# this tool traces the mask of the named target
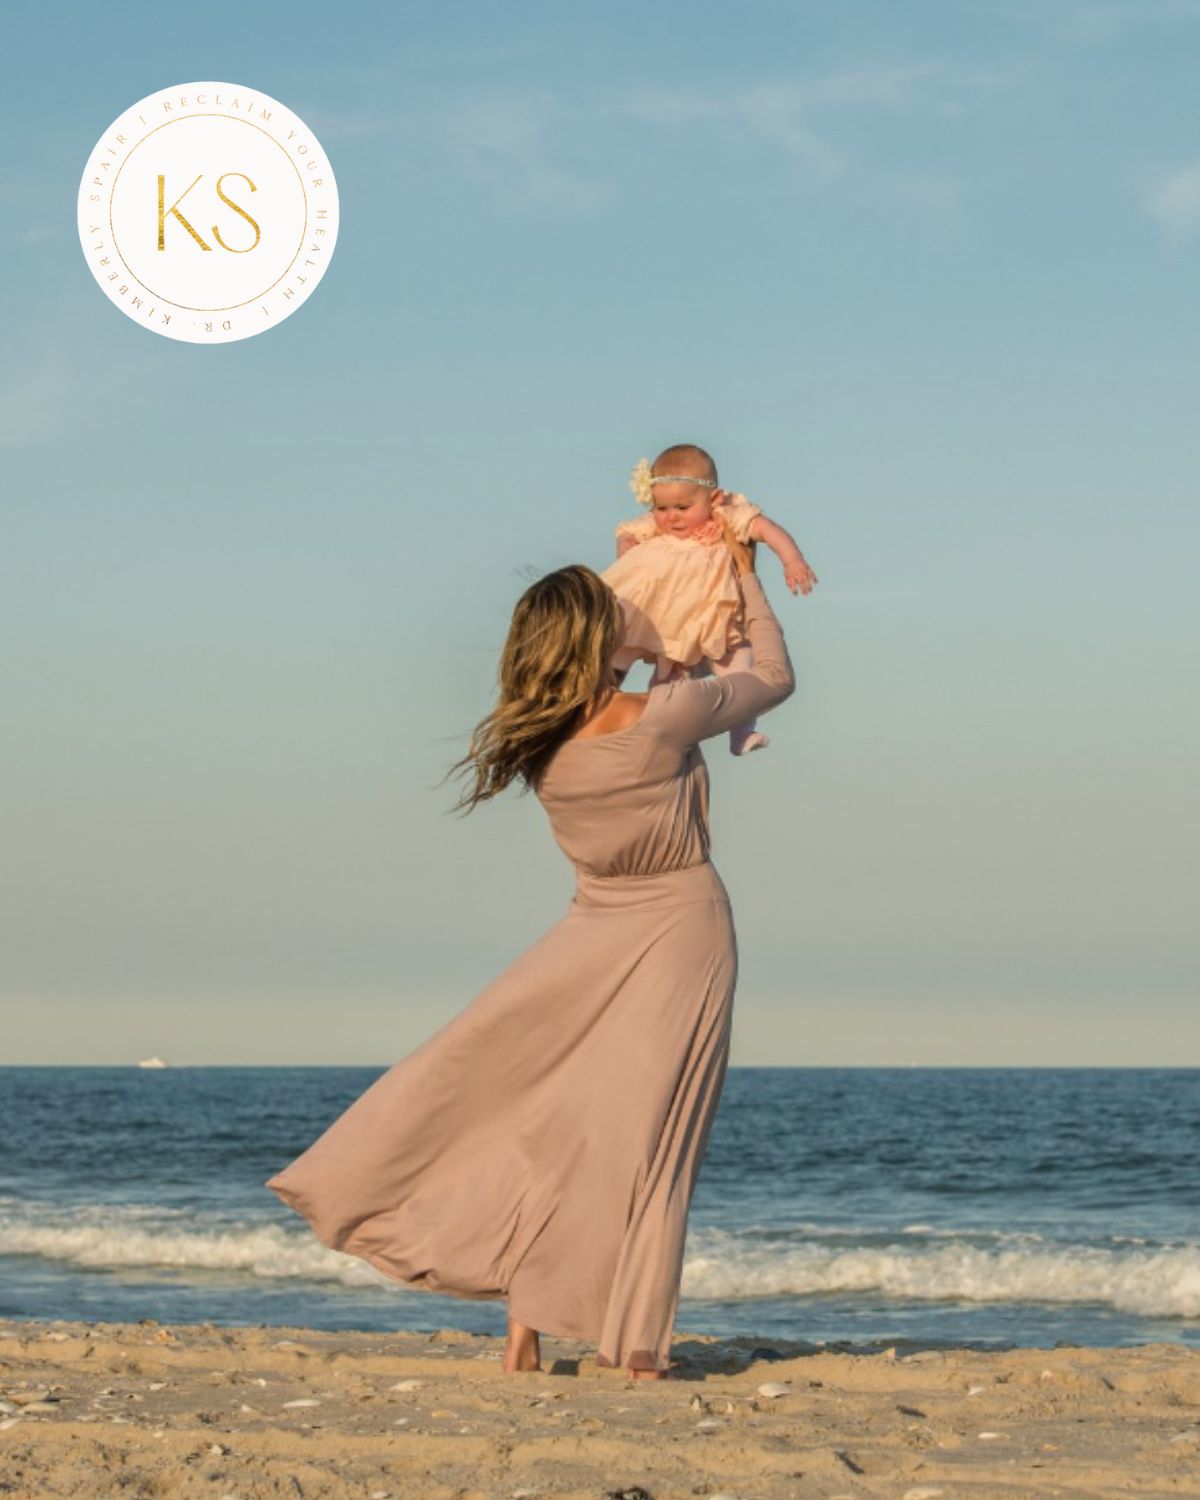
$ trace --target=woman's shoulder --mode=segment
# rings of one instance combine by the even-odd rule
[[[639,692],[619,692],[613,702],[620,705],[614,717],[613,729],[622,729],[638,722],[645,712],[650,700],[650,690]]]
[[[644,713],[649,699],[649,692],[616,691],[600,714],[596,715],[586,728],[568,737],[565,743],[595,739],[602,739],[609,735],[622,732],[638,722]]]

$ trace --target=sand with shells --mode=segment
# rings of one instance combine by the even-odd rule
[[[542,1496],[666,1500],[886,1496],[893,1500],[1027,1497],[1200,1496],[1200,1352],[1172,1343],[1117,1349],[994,1350],[677,1338],[672,1380],[632,1382],[624,1372],[598,1369],[589,1348],[543,1336],[541,1372],[505,1376],[500,1369],[502,1340],[447,1330],[429,1334],[317,1333],[306,1330],[0,1321],[0,1496],[236,1500],[360,1497],[364,1500],[538,1500]]]

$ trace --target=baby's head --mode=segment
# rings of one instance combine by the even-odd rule
[[[714,460],[704,449],[692,444],[677,444],[662,451],[650,467],[652,490],[652,514],[661,529],[675,535],[686,536],[711,519],[713,502],[719,494],[717,469]]]

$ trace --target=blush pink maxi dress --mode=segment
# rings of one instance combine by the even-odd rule
[[[730,901],[709,855],[709,782],[700,743],[772,708],[793,693],[794,675],[782,633],[756,575],[741,579],[754,668],[718,677],[676,679],[651,686],[641,718],[621,730],[562,742],[536,788],[556,840],[576,869],[576,888],[565,915],[442,1028],[377,1079],[316,1141],[265,1185],[307,1219],[321,1243],[363,1259],[397,1282],[455,1297],[508,1301],[511,1317],[544,1333],[593,1342],[599,1366],[666,1370],[678,1301],[689,1207],[726,1074],[738,953]]]

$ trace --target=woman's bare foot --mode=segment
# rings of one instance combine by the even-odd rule
[[[538,1331],[516,1321],[510,1316],[508,1322],[508,1340],[502,1364],[502,1372],[509,1373],[541,1371]]]

